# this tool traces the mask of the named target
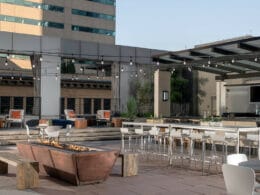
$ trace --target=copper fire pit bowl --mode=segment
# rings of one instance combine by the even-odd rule
[[[39,142],[37,143],[21,142],[17,143],[17,147],[20,154],[22,156],[39,162],[40,166],[40,171],[45,172],[49,175],[53,177],[61,179],[76,185],[84,184],[101,182],[105,181],[108,177],[112,169],[119,154],[119,151],[115,150],[103,150],[96,148],[90,148],[88,147],[70,144],[56,143],[43,143]]]

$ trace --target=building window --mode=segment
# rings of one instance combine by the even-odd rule
[[[67,109],[70,109],[75,110],[75,98],[67,98]]]
[[[91,99],[89,98],[84,98],[84,114],[91,114]]]
[[[103,19],[110,20],[115,20],[115,16],[111,15],[104,14],[100,13],[85,11],[83,10],[73,9],[71,10],[72,14],[77,15],[91,17]]]
[[[104,99],[104,110],[110,110],[111,106],[111,100],[109,99]]]
[[[39,26],[46,27],[62,29],[64,29],[64,24],[62,23],[53,22],[49,21],[44,21],[36,20],[32,19],[24,18],[17,17],[4,15],[0,15],[0,21],[12,22],[26,24]]]
[[[34,98],[32,97],[26,97],[26,112],[24,113],[29,114],[33,114],[34,100]]]
[[[10,97],[6,97],[2,96],[1,98],[0,96],[0,113],[3,114],[8,114],[9,113],[10,105]]]
[[[66,98],[62,97],[60,103],[60,113],[63,114],[64,114],[65,104],[65,99]]]
[[[110,5],[115,5],[115,0],[87,0],[90,1],[100,3]]]
[[[40,3],[33,2],[22,0],[0,0],[0,3],[5,3],[18,5],[28,7],[36,8],[49,11],[59,12],[63,13],[64,11],[64,7],[59,6],[55,5]]]
[[[16,109],[23,109],[23,97],[14,97],[14,101],[13,108]]]
[[[96,113],[98,112],[96,111],[101,109],[101,99],[94,99],[94,113]]]
[[[111,36],[115,36],[115,32],[111,30],[101,29],[94,28],[88,27],[79,26],[75,25],[72,25],[71,28],[72,31],[78,31],[92,33],[106,35]]]

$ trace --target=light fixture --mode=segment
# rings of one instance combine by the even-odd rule
[[[114,77],[117,79],[120,77],[117,75]]]
[[[88,75],[87,79],[90,80],[90,77]]]
[[[5,61],[5,66],[8,66],[8,62],[7,57]]]
[[[36,77],[33,77],[33,80],[36,80]]]
[[[235,61],[234,57],[231,61],[233,64]]]
[[[104,63],[103,56],[101,56],[101,63],[103,66]]]
[[[22,81],[22,77],[21,76],[19,80]]]
[[[58,80],[58,76],[56,72],[55,77],[55,79]]]
[[[101,72],[103,72],[104,74],[105,70],[104,67],[103,69],[102,67]]]
[[[175,68],[173,68],[171,72],[172,75],[175,71]]]
[[[143,71],[143,69],[141,67],[139,71],[140,71],[141,74]]]
[[[80,68],[80,71],[83,71],[84,69],[82,65]]]
[[[205,65],[205,64],[203,64],[202,66],[204,69]]]
[[[185,61],[184,59],[183,64],[186,65],[186,60]]]
[[[10,59],[10,55],[8,53],[6,57],[8,59]]]
[[[42,61],[42,57],[41,56],[39,60]]]
[[[60,70],[60,66],[58,64],[56,68],[58,70]]]
[[[35,64],[33,62],[32,67],[33,68],[35,68]]]
[[[136,72],[135,77],[138,77],[138,74]]]
[[[254,60],[256,63],[258,60],[257,56]]]
[[[191,73],[192,70],[190,66],[188,67],[188,71],[190,71]]]
[[[70,60],[73,62],[71,63],[75,63],[75,59]]]
[[[216,64],[215,67],[218,67],[218,64]]]
[[[212,64],[211,63],[210,58],[208,61],[208,65]]]
[[[123,66],[122,68],[121,66],[121,72],[125,71],[124,70]]]
[[[132,66],[133,65],[132,56],[130,56],[130,60],[129,64]]]
[[[160,65],[159,58],[156,63],[158,67]]]
[[[168,101],[169,97],[169,92],[167,91],[162,91],[162,100],[164,101]]]
[[[40,81],[40,77],[37,77],[37,80]]]
[[[12,81],[14,78],[14,76],[11,76]]]

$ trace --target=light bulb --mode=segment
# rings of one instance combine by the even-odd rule
[[[231,61],[233,64],[235,61],[234,57]]]
[[[158,67],[160,64],[159,59],[156,64],[157,64]]]

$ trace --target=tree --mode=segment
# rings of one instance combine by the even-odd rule
[[[137,104],[135,98],[132,96],[130,96],[129,100],[127,102],[127,117],[131,120],[132,120],[136,117],[137,113]]]

